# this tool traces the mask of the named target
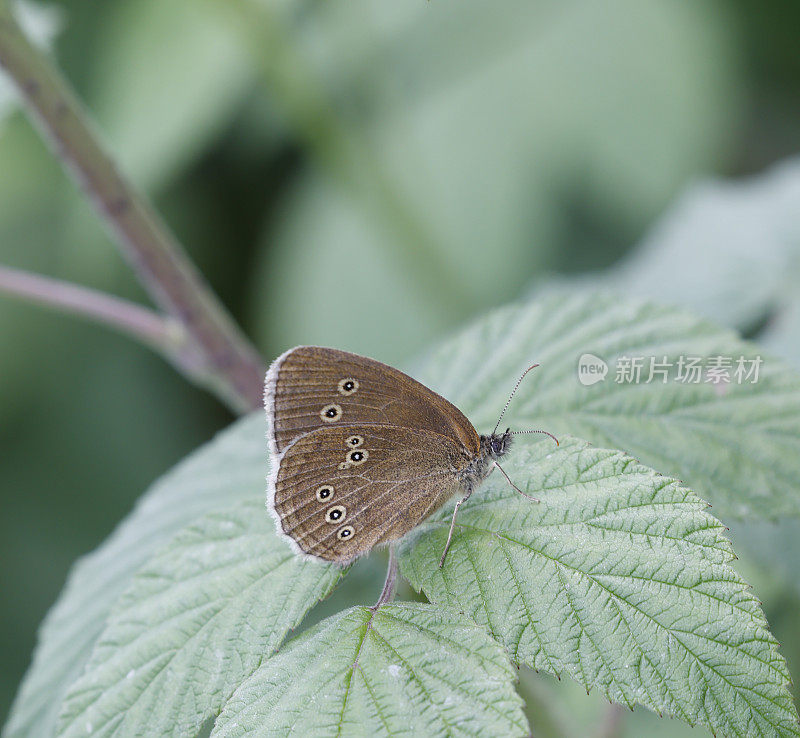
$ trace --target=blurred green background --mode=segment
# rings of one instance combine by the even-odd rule
[[[187,250],[267,360],[299,342],[336,345],[400,364],[466,319],[558,279],[569,284],[612,283],[647,292],[645,271],[608,270],[640,242],[659,240],[653,224],[694,182],[710,176],[739,177],[756,174],[800,151],[800,5],[776,0],[725,0],[690,3],[671,0],[509,1],[501,5],[469,0],[323,2],[319,0],[77,0],[25,6],[126,172],[152,198]],[[151,481],[232,419],[226,410],[145,349],[104,329],[0,297],[0,460],[2,565],[0,715],[3,719],[34,647],[36,627],[62,587],[70,564],[105,538]],[[96,217],[6,93],[0,90],[0,262],[147,301]],[[786,285],[786,258],[800,271],[799,201],[778,210],[790,223],[763,222],[796,247],[758,276],[741,266],[770,245],[758,238],[734,256],[716,241],[699,280],[679,253],[669,257],[676,284],[695,286],[675,298],[740,329],[799,362],[800,312]],[[780,637],[795,630],[800,586],[788,590],[756,568],[745,572],[754,582],[796,675],[800,643]]]

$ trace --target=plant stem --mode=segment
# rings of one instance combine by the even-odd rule
[[[395,595],[397,582],[398,566],[398,562],[396,556],[396,541],[389,545],[389,555],[386,578],[384,584],[383,589],[378,600],[371,608],[375,612],[379,607],[392,601]]]
[[[6,0],[0,0],[0,62],[16,85],[27,106],[28,112],[65,166],[87,194],[98,212],[112,231],[121,250],[155,303],[182,327],[193,346],[192,378],[207,386],[237,411],[243,412],[261,406],[264,367],[256,351],[244,336],[148,202],[125,180],[89,125],[81,105],[67,83],[39,50],[31,44],[15,19]]]
[[[181,327],[154,311],[131,302],[85,287],[0,265],[0,291],[28,301],[88,318],[130,335],[160,352],[166,354],[177,364],[181,364],[182,348],[185,338]]]

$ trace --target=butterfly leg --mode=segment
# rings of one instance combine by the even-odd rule
[[[472,495],[472,488],[456,503],[454,510],[448,535],[445,547],[440,560],[439,568],[442,568],[452,540],[456,518],[456,516],[460,506]]]
[[[396,541],[389,544],[389,555],[386,578],[382,592],[378,600],[370,609],[375,612],[381,606],[390,602],[394,597],[395,593],[398,568],[396,553]]]
[[[510,478],[507,474],[496,461],[493,465],[498,468],[513,489],[523,496],[539,504],[540,500],[524,492],[512,482]]]

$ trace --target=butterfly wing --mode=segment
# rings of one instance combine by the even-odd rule
[[[284,451],[270,479],[269,505],[279,529],[300,552],[329,561],[346,563],[377,545],[399,538],[421,522],[449,499],[458,487],[458,475],[470,461],[464,450],[452,439],[430,431],[385,425],[344,425],[318,429],[301,437]]]
[[[300,436],[320,428],[354,424],[374,423],[430,431],[446,436],[461,444],[473,455],[480,451],[479,437],[469,420],[450,402],[402,372],[380,362],[354,354],[328,348],[301,346],[288,351],[273,362],[267,374],[265,386],[265,403],[269,424],[268,439],[275,458]]]

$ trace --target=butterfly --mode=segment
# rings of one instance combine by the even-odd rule
[[[450,500],[459,490],[462,494],[454,510],[446,545],[439,563],[442,567],[451,542],[458,509],[496,466],[519,493],[538,503],[512,483],[497,462],[508,453],[514,434],[543,433],[559,441],[543,430],[496,433],[501,420],[524,376],[537,365],[530,366],[519,379],[491,435],[480,435],[461,411],[444,398],[397,369],[369,358],[331,348],[300,346],[283,353],[270,366],[264,383],[270,457],[267,505],[278,531],[299,555],[345,565],[376,546],[398,540]]]

